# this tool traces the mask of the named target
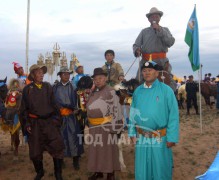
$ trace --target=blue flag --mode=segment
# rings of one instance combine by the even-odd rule
[[[188,22],[186,31],[185,40],[186,43],[189,47],[189,51],[188,55],[193,71],[195,71],[199,69],[200,67],[199,47],[199,36],[198,27],[198,23],[196,15],[196,6],[195,6],[192,14]]]

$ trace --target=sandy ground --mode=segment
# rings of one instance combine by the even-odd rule
[[[203,105],[202,117],[203,123],[203,131],[201,135],[200,122],[200,116],[195,115],[195,111],[191,110],[191,115],[187,116],[185,110],[180,110],[180,142],[173,149],[174,155],[174,159],[173,180],[192,180],[198,175],[203,174],[211,164],[214,159],[216,154],[219,149],[219,115],[217,115],[216,109],[210,109]],[[19,147],[19,161],[13,161],[13,153],[10,149],[10,135],[0,130],[0,150],[2,154],[0,160],[0,180],[32,180],[35,175],[34,169],[28,155],[28,148],[27,144]],[[75,171],[72,166],[72,160],[65,158],[65,167],[63,170],[63,176],[64,180],[86,180],[90,174],[87,170],[86,166],[87,160],[87,145],[85,145],[85,153],[81,159],[81,168],[79,171]],[[134,146],[131,144],[123,146],[125,161],[127,168],[126,172],[116,172],[116,180],[134,180]],[[52,159],[45,151],[44,156],[45,175],[43,180],[50,180],[55,179],[53,175],[53,164]]]

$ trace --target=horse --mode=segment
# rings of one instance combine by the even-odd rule
[[[127,81],[124,81],[122,84],[118,84],[114,86],[114,88],[116,92],[116,93],[119,97],[120,104],[123,105],[130,105],[131,103],[129,102],[135,89],[140,85],[139,81],[136,79],[133,78]]]
[[[214,97],[214,99],[217,99],[217,86],[216,84],[212,84],[203,82],[203,83],[200,84],[201,88],[201,93],[205,100],[206,105],[210,105],[208,106],[212,109],[211,97]]]
[[[187,96],[185,88],[186,84],[182,84],[184,85],[181,85],[177,91],[177,96],[176,94],[177,97],[178,105],[180,109],[184,109],[184,105],[183,105],[186,100]]]
[[[4,103],[7,95],[8,90],[6,82],[7,82],[7,76],[4,80],[0,80],[0,119],[2,120],[4,118],[6,110]],[[0,155],[1,157],[1,153],[0,151]]]
[[[4,118],[6,110],[5,107],[4,102],[5,104],[6,95],[7,97],[8,90],[6,82],[7,82],[7,76],[4,80],[0,80],[0,117],[3,118]]]
[[[8,91],[7,86],[6,82],[7,84],[7,76],[4,80],[0,80],[0,98],[4,100],[6,97]]]
[[[20,123],[18,115],[18,110],[20,106],[21,102],[21,96],[22,98],[21,91],[21,82],[17,79],[11,79],[11,80],[8,87],[8,92],[5,99],[5,106],[6,110],[3,119],[2,129],[5,131],[9,131],[11,135],[11,150],[14,151],[14,160],[18,160],[18,149],[20,142],[19,137],[20,127]]]
[[[118,84],[114,86],[117,96],[118,94],[120,105],[121,103],[124,119],[124,128],[126,131],[128,126],[129,120],[129,115],[130,107],[132,100],[132,94],[133,94],[135,89],[140,85],[139,81],[136,79],[133,78],[127,81],[125,81],[121,84]],[[126,166],[124,162],[123,154],[122,149],[121,139],[119,138],[118,144],[119,150],[119,158],[121,169],[122,171],[126,171]]]
[[[140,84],[138,80],[133,78],[129,80],[122,83],[123,84],[118,84],[114,86],[114,88],[116,92],[116,93],[119,97],[119,101],[120,103],[124,108],[123,107],[124,112],[123,113],[125,117],[125,123],[127,123],[128,125],[129,108],[131,104],[132,100],[132,96],[134,92],[134,91]]]
[[[120,98],[120,104],[122,104],[122,105],[127,102],[124,102],[125,98],[130,98],[132,95],[134,91],[141,83],[138,79],[133,78],[129,80],[122,83],[123,86],[120,85],[122,84],[118,84],[114,86],[115,90],[116,90],[117,94]],[[163,70],[159,70],[159,74],[157,78],[159,81],[164,83],[170,86],[171,82],[170,75],[167,71]]]

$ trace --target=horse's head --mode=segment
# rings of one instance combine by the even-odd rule
[[[7,76],[4,80],[0,80],[0,86],[1,84],[2,83],[6,84],[7,80]]]
[[[120,104],[123,104],[125,99],[126,99],[132,96],[132,95],[134,91],[139,85],[140,84],[138,80],[134,79],[130,79],[132,80],[127,81],[122,84],[118,84],[114,86],[115,91],[116,89],[116,93],[120,98]]]
[[[89,76],[83,76],[83,78],[82,76],[78,82],[77,86],[78,90],[80,90],[91,89],[93,85],[93,81],[91,77]]]
[[[0,80],[0,98],[4,101],[7,95],[8,90],[6,82],[7,82],[7,76],[4,80]]]
[[[114,88],[116,92],[116,93],[119,97],[124,96],[123,93],[123,92],[127,92],[126,86],[125,88],[122,84],[116,84],[114,87]]]
[[[134,91],[140,84],[138,80],[133,78],[128,81],[124,82],[124,86],[126,87],[129,94],[132,95]]]

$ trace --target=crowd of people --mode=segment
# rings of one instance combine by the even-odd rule
[[[70,75],[74,72],[65,67],[61,67],[57,75],[61,78],[54,85],[44,81],[44,76],[47,72],[47,67],[35,64],[30,67],[28,75],[24,73],[23,68],[20,64],[14,62],[14,69],[21,86],[20,91],[22,95],[19,110],[15,112],[18,114],[23,134],[27,139],[29,147],[29,156],[32,162],[36,172],[35,180],[39,180],[44,176],[45,172],[43,164],[43,152],[47,151],[53,159],[54,165],[54,172],[56,180],[62,180],[62,167],[64,164],[64,157],[68,157],[72,158],[72,165],[75,171],[80,169],[80,158],[84,152],[83,130],[78,119],[78,115],[82,112],[79,101],[83,101],[83,104],[86,109],[86,124],[89,129],[89,142],[87,156],[88,156],[87,169],[93,174],[87,179],[92,180],[103,178],[107,173],[107,180],[115,180],[115,171],[120,171],[121,167],[119,159],[119,153],[118,140],[124,127],[123,112],[119,99],[114,89],[115,85],[125,83],[125,76],[121,64],[115,61],[115,52],[110,49],[105,51],[104,55],[106,62],[102,67],[95,68],[91,77],[92,83],[86,90],[88,96],[79,99],[77,91],[81,79],[90,75],[84,73],[83,65],[80,65],[75,68],[76,76],[71,80]],[[167,56],[168,49],[174,44],[175,40],[170,31],[167,27],[162,27],[159,23],[164,13],[153,6],[146,16],[151,25],[141,31],[133,45],[133,52],[136,57],[142,57],[136,78],[140,80],[141,84],[134,92],[130,110],[128,126],[128,134],[135,146],[135,180],[149,179],[162,180],[168,180],[172,179],[173,164],[172,157],[172,148],[179,140],[179,116],[177,100],[174,93],[181,85],[173,80],[171,72],[172,67]],[[189,80],[185,79],[187,98],[187,114],[190,114],[191,103],[196,108],[196,114],[199,114],[198,110],[196,94],[197,90],[197,84],[193,81],[193,76],[189,76]],[[158,81],[159,70],[168,71],[171,81],[170,86]]]

